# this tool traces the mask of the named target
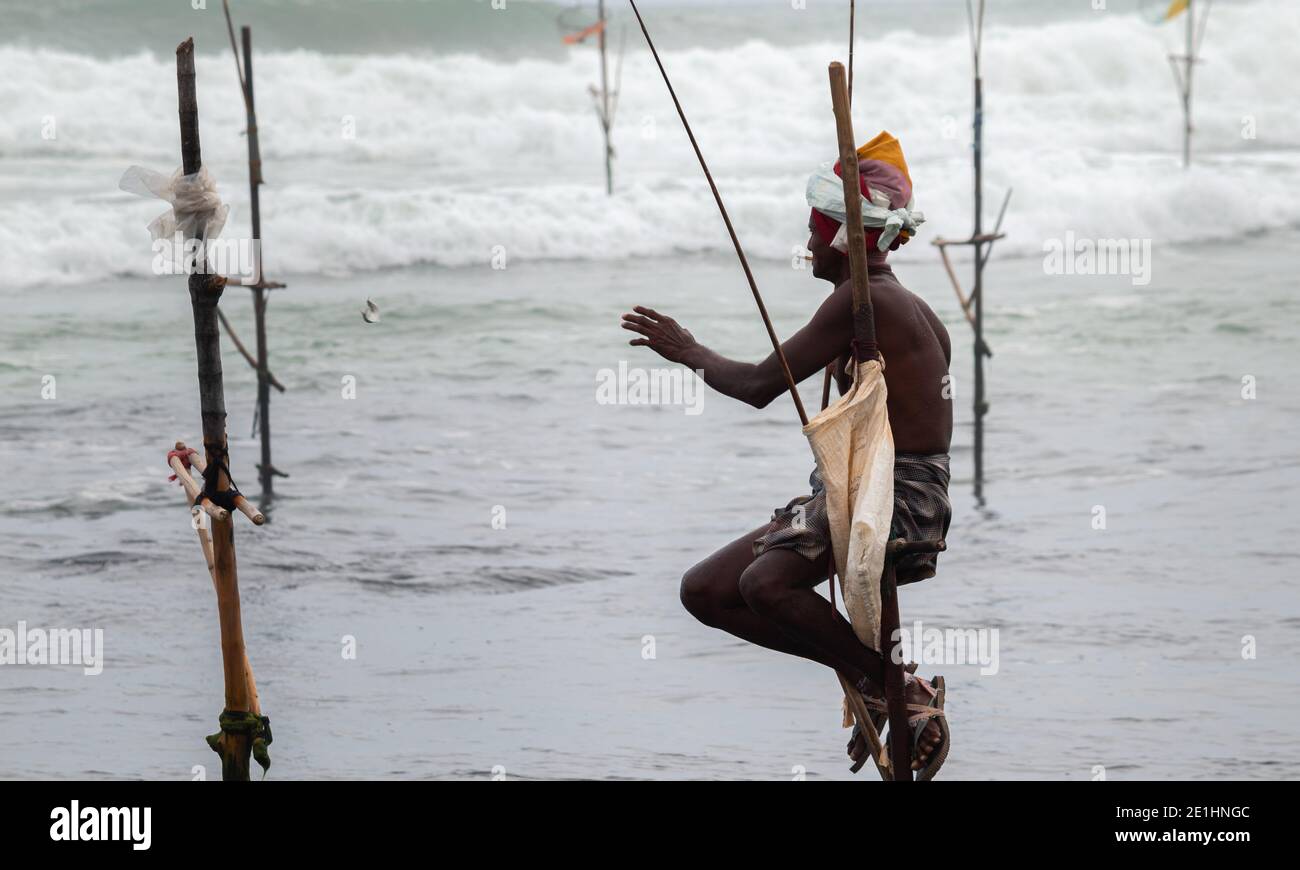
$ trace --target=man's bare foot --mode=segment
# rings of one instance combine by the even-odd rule
[[[855,764],[863,760],[868,756],[869,752],[868,744],[865,736],[860,729],[855,728],[847,745],[847,752],[849,757]]]
[[[942,733],[935,717],[930,717],[916,746],[915,753],[912,763],[912,770],[920,770],[928,761],[933,752],[938,748],[942,738]],[[905,692],[908,705],[926,706],[936,695],[936,691],[928,682],[921,678],[908,675]]]
[[[938,747],[942,738],[941,730],[933,716],[927,724],[918,743],[912,765],[912,770],[920,770],[928,761],[931,755]],[[910,673],[906,674],[906,702],[910,705],[924,706],[934,698],[936,693],[932,686],[926,681]],[[859,728],[855,730],[847,745],[847,753],[855,763],[869,756],[869,747],[865,736]],[[877,699],[876,703],[883,705],[883,699]]]

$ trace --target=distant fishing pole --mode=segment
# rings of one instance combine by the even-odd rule
[[[629,1],[665,83],[712,192],[732,241],[779,362],[802,424],[807,426],[808,420],[792,374],[744,253],[725,206],[664,67],[634,0]]]
[[[854,77],[854,55],[855,33],[855,20],[856,4],[855,0],[850,0],[849,43],[848,69],[847,86],[848,102],[851,107],[852,101]]]

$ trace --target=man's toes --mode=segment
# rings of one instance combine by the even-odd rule
[[[941,741],[941,732],[936,728],[932,730],[928,729],[924,731],[917,745],[916,757],[912,762],[912,770],[919,770],[937,749]]]

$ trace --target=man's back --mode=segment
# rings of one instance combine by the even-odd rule
[[[941,321],[924,301],[901,285],[891,269],[887,267],[871,268],[870,287],[879,349],[884,358],[890,423],[897,453],[940,454],[949,450],[953,425],[951,391],[948,371],[951,354],[950,338]],[[846,282],[835,292],[847,294],[851,306],[851,289]],[[839,371],[848,353],[847,347]]]

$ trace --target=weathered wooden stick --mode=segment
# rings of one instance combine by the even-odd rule
[[[218,307],[218,317],[228,336],[238,351],[255,372],[258,368],[258,362],[248,351],[239,338],[222,310]],[[282,393],[286,391],[286,387],[268,370],[267,375],[270,385]]]
[[[940,243],[944,240],[936,239],[932,243],[938,247],[941,259],[962,309],[972,326],[974,325],[973,317],[970,313],[969,308],[970,304],[961,287],[946,251],[946,245]]]
[[[235,498],[235,502],[236,508],[255,524],[259,526],[265,524],[265,517],[261,511],[241,494]]]
[[[990,242],[1000,239],[1005,238],[1006,233],[982,233],[965,239],[954,240],[939,238],[934,239],[931,243],[936,246],[940,247],[957,246],[964,246]]]
[[[938,245],[941,259],[965,317],[972,329],[976,329],[976,322],[970,306],[974,299],[967,298],[961,290],[959,282],[946,251],[946,246]],[[991,349],[982,338],[977,338],[985,356],[989,357],[993,355]]]
[[[213,579],[215,589],[215,559],[211,539],[205,526],[200,522],[196,528],[201,547],[210,575]],[[198,513],[192,513],[192,517],[197,517]]]
[[[178,458],[173,458],[168,460],[170,467],[185,491],[189,501],[193,504],[201,492],[201,488],[184,467]]]
[[[855,352],[857,361],[861,362],[879,358],[870,295],[867,254],[861,207],[862,198],[859,177],[857,152],[851,118],[844,67],[837,61],[829,65],[830,86],[840,155],[841,174],[846,204],[846,223],[852,284]]]
[[[224,468],[228,455],[225,427],[225,412],[217,307],[225,282],[195,270],[188,279],[194,322],[205,464],[220,463],[215,481],[218,491],[229,489],[230,482]],[[228,517],[211,522],[214,559],[213,573],[219,616],[225,688],[225,713],[245,714],[252,711],[242,627],[232,520]],[[202,167],[196,90],[193,41],[190,37],[177,47],[178,114],[180,123],[183,175],[196,175]],[[224,729],[216,739],[216,748],[221,757],[223,780],[248,781],[253,732]]]

